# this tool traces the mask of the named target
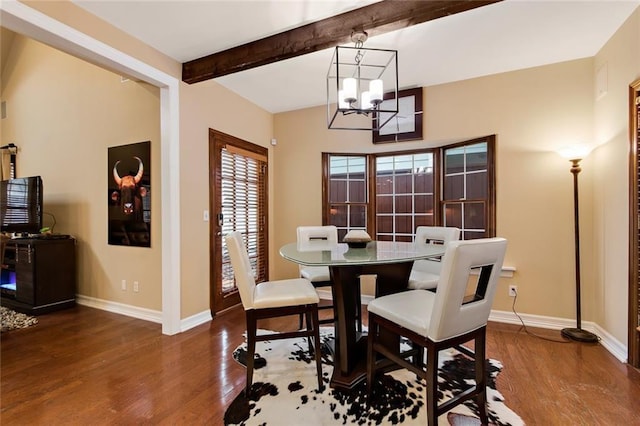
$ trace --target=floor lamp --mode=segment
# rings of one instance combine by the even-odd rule
[[[579,163],[588,153],[588,148],[575,148],[570,151],[564,151],[560,153],[570,160],[572,164],[570,171],[573,175],[574,203],[575,248],[575,274],[576,296],[576,315],[577,323],[575,328],[562,328],[561,335],[568,339],[581,342],[589,342],[593,343],[598,341],[598,336],[581,328],[581,292],[580,269],[580,250],[579,227],[578,179],[578,175],[581,170]]]

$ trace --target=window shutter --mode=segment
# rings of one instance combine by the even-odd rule
[[[261,282],[267,279],[266,261],[265,254],[267,250],[264,229],[266,225],[265,221],[266,191],[266,157],[255,155],[249,151],[230,146],[222,149],[221,187],[223,223],[222,230],[223,235],[235,231],[241,232],[244,236],[256,282]],[[223,282],[233,282],[233,269],[223,267]],[[224,259],[228,259],[226,253]]]

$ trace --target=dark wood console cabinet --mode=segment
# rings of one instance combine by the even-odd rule
[[[76,289],[76,240],[70,237],[65,238],[30,238],[9,240],[6,244],[2,268],[3,281],[10,276],[15,283],[15,291],[3,285],[1,294],[1,304],[19,312],[35,315],[74,306]]]

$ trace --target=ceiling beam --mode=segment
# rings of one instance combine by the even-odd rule
[[[203,81],[337,46],[351,43],[351,31],[356,30],[364,30],[371,37],[498,2],[502,0],[460,0],[456,1],[412,0],[385,0],[312,23],[187,62],[182,64],[182,80],[190,84]]]

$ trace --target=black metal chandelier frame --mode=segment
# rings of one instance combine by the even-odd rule
[[[336,46],[327,75],[327,120],[329,129],[356,130],[373,130],[377,131],[392,119],[398,112],[398,69],[397,50],[366,48],[362,46],[366,40],[366,33],[360,32],[353,32],[352,37],[356,47]],[[344,98],[345,79],[355,81],[355,94]],[[379,81],[376,94],[370,99],[370,92],[366,90],[367,85],[371,86],[372,81]]]

